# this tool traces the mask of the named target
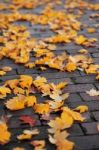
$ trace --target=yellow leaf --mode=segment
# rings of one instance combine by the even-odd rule
[[[9,80],[5,82],[5,86],[8,86],[12,89],[16,88],[16,86],[17,86],[19,82],[18,79],[12,79],[14,80]]]
[[[4,71],[0,71],[0,76],[2,76],[6,74],[6,72]]]
[[[26,92],[21,88],[16,86],[13,90],[13,93],[16,94],[24,94]]]
[[[74,120],[83,122],[85,119],[85,118],[81,116],[81,114],[72,110],[67,107],[63,107],[62,109],[64,113],[64,111],[70,115],[71,115],[71,116]]]
[[[47,82],[46,78],[38,76],[33,82],[33,84],[37,87],[38,87]]]
[[[38,129],[33,129],[35,130],[24,130],[22,134],[17,136],[18,141],[19,140],[22,140],[31,139],[33,135],[35,135],[39,134],[39,133]]]
[[[69,72],[75,71],[77,69],[76,64],[72,62],[68,62],[66,65],[65,70],[67,70]]]
[[[58,150],[72,150],[74,146],[74,143],[66,139],[67,138],[69,134],[65,131],[63,131],[57,130],[53,136],[49,135],[49,140],[51,143],[56,145],[57,149]]]
[[[11,90],[8,88],[4,86],[0,86],[0,98],[2,98],[6,97],[6,95],[11,93]]]
[[[86,38],[82,35],[81,35],[77,37],[76,38],[75,40],[76,44],[80,45],[84,43],[86,40]]]
[[[34,109],[36,113],[41,114],[45,114],[49,112],[50,111],[50,107],[49,104],[45,104],[41,103],[39,104],[35,104]]]
[[[25,108],[24,96],[23,98],[22,95],[19,99],[19,97],[15,97],[12,99],[8,100],[5,104],[8,109],[13,110],[19,110]]]
[[[36,98],[35,96],[28,96],[26,97],[25,98],[25,102],[28,108],[29,107],[30,107],[37,103]]]
[[[60,89],[64,88],[67,84],[66,82],[60,82],[57,86],[58,89]]]
[[[88,33],[93,33],[97,30],[94,28],[89,28],[87,29]]]
[[[86,69],[85,70],[87,74],[96,74],[98,69],[99,69],[99,65],[91,64],[92,65],[88,65],[90,66]]]
[[[73,110],[80,111],[78,112],[83,113],[87,111],[88,111],[88,106],[82,105],[83,106],[79,106]]]
[[[8,132],[8,128],[7,125],[3,122],[0,121],[0,144],[5,144],[9,142],[11,135],[9,131]]]
[[[32,84],[33,80],[31,76],[25,75],[21,75],[20,78],[19,83],[22,88],[29,88]]]
[[[87,54],[88,52],[89,51],[85,49],[81,49],[80,51],[79,49],[79,53],[83,54]]]

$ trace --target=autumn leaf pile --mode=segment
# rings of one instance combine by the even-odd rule
[[[51,0],[28,0],[12,0],[12,3],[0,3],[0,11],[2,12],[4,10],[10,11],[10,13],[1,13],[0,16],[0,29],[2,33],[0,36],[0,60],[7,58],[11,59],[15,63],[20,64],[27,68],[31,69],[38,68],[42,71],[46,70],[49,68],[64,72],[73,72],[78,70],[87,74],[95,74],[98,81],[99,79],[99,64],[94,64],[94,60],[89,56],[87,48],[94,46],[99,39],[93,38],[88,38],[84,35],[80,35],[77,33],[81,30],[82,24],[79,20],[82,16],[84,12],[83,10],[86,8],[90,10],[99,10],[99,4],[90,4],[87,2],[81,0],[75,1],[77,0],[66,0],[64,7],[65,9],[61,11],[58,11],[53,8],[56,5],[63,5],[62,0],[56,0],[52,2]],[[68,101],[69,93],[64,93],[64,89],[69,84],[66,82],[61,82],[57,84],[52,83],[48,82],[46,78],[41,76],[38,76],[35,78],[29,75],[22,75],[15,79],[7,80],[4,84],[0,86],[0,100],[7,99],[3,106],[7,109],[11,111],[16,111],[30,107],[34,110],[33,111],[39,115],[41,119],[46,120],[49,127],[48,132],[48,136],[49,142],[55,145],[57,150],[72,150],[75,144],[71,141],[68,140],[69,133],[66,131],[76,122],[83,122],[85,119],[81,113],[88,111],[88,107],[83,105],[76,108],[72,110],[66,104],[67,99]],[[46,143],[43,139],[41,140],[32,140],[32,137],[41,134],[37,128],[32,128],[36,125],[36,120],[34,120],[28,116],[23,116],[19,119],[24,123],[27,123],[31,126],[31,130],[24,130],[22,134],[16,136],[17,140],[29,140],[32,142],[28,142],[37,150],[46,150]],[[13,24],[18,21],[25,21],[29,22],[32,26],[39,24],[44,25],[48,25],[51,31],[53,31],[54,35],[41,39],[31,35],[31,33],[26,26]],[[84,48],[79,50],[79,53],[75,55],[70,55],[66,52],[59,55],[54,54],[57,48],[57,44],[69,43],[73,42],[77,45],[83,46]],[[11,139],[12,134],[9,129],[5,120],[1,118],[0,125],[0,144],[4,144],[8,143]],[[33,13],[29,14],[21,13],[19,9],[35,9],[36,7],[44,5],[46,6],[39,15]],[[0,76],[4,76],[7,72],[12,71],[12,68],[6,65],[6,66],[0,68]],[[39,103],[36,94],[40,93],[41,97],[45,97],[46,99],[44,103]],[[87,91],[88,94],[93,95],[93,92],[95,95],[99,95],[99,91],[91,91]],[[59,115],[53,119],[49,117],[51,113],[58,113]],[[88,28],[88,33],[95,33],[95,28]],[[78,9],[78,14],[73,13],[73,9]],[[17,147],[12,150],[22,150],[25,148],[19,148]],[[15,95],[13,97],[8,99],[8,96],[11,94]],[[30,56],[32,55],[34,60],[32,62]]]

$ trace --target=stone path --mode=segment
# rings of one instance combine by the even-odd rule
[[[1,86],[6,80],[17,78],[22,74],[26,74],[30,75],[34,77],[38,75],[44,76],[45,77],[51,82],[57,83],[65,80],[69,82],[69,84],[65,91],[68,91],[70,94],[69,100],[65,103],[71,108],[74,108],[79,105],[83,104],[88,106],[89,107],[89,111],[85,113],[84,112],[84,116],[88,119],[83,123],[75,123],[71,129],[69,129],[70,135],[70,139],[75,142],[75,150],[99,150],[99,131],[97,131],[97,126],[99,119],[99,96],[91,97],[86,94],[86,90],[90,90],[92,88],[99,90],[99,82],[95,80],[95,75],[87,75],[84,73],[80,71],[76,71],[71,73],[61,72],[52,69],[48,69],[45,71],[41,71],[35,68],[36,69],[26,69],[24,66],[16,64],[11,60],[6,58],[4,58],[4,59],[0,61],[0,66],[10,65],[13,69],[11,72],[7,73],[7,75],[0,77],[0,82]],[[20,125],[20,121],[18,120],[19,116],[24,115],[30,115],[37,119],[37,126],[40,131],[41,131],[39,135],[32,139],[45,139],[47,144],[47,149],[49,150],[53,150],[56,148],[51,144],[49,144],[47,137],[48,136],[47,131],[47,125],[46,121],[42,121],[39,119],[39,115],[33,113],[33,111],[31,108],[27,108],[23,110],[13,112],[9,111],[4,107],[4,103],[6,100],[3,101],[0,101],[0,116],[5,115],[13,114],[8,123],[9,128],[10,130],[13,134],[10,142],[4,146],[0,146],[0,150],[12,150],[13,147],[18,146],[22,146],[26,148],[26,150],[32,150],[33,148],[26,141],[24,142],[20,142],[16,140],[16,135],[21,132],[25,129],[30,127],[27,125]],[[53,32],[48,29],[48,26],[37,25],[33,25],[33,26],[27,22],[23,21],[19,21],[15,23],[18,24],[26,25],[31,32],[31,35],[38,38],[48,37],[48,36],[53,34]],[[67,51],[68,54],[77,54],[78,50],[84,48],[73,43],[69,43],[71,44],[59,44],[55,52],[57,54]],[[84,14],[81,20],[82,23],[86,23],[89,27],[92,27],[99,23],[99,18],[94,18],[90,19],[91,14],[96,13],[95,11],[88,10],[86,9]],[[89,53],[94,60],[95,63],[99,63],[99,43],[97,42],[95,46],[96,47],[91,47],[87,48],[89,52]],[[98,28],[96,33],[91,34],[87,33],[86,28],[81,28],[83,29],[79,31],[79,34],[82,34],[88,36],[86,37],[91,37],[99,38],[99,32]],[[42,7],[38,7],[33,10],[28,10],[24,9],[20,10],[25,13],[28,12],[39,13],[42,9]],[[39,102],[43,102],[44,101],[43,97],[42,99],[38,93],[37,95]],[[63,7],[56,8],[60,11]],[[33,60],[33,57],[31,57],[31,60]],[[53,115],[51,116],[56,115],[58,114],[52,114]]]

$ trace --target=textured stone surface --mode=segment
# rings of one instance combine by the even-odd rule
[[[96,96],[92,97],[87,94],[86,95],[86,91],[91,89],[92,88],[99,90],[99,81],[95,81],[95,75],[88,75],[85,73],[80,71],[76,71],[71,73],[67,72],[61,72],[57,70],[47,68],[49,69],[42,71],[39,68],[27,69],[22,65],[15,64],[12,60],[5,58],[2,60],[0,60],[0,67],[7,65],[8,66],[12,67],[13,71],[9,72],[4,76],[0,77],[0,85],[1,85],[7,80],[18,78],[22,74],[26,74],[30,75],[34,78],[39,75],[42,76],[46,77],[49,82],[53,82],[57,84],[62,81],[63,83],[64,81],[68,82],[68,86],[64,89],[64,92],[69,92],[70,94],[69,99],[65,102],[65,106],[68,106],[73,109],[79,105],[87,105],[89,109],[88,112],[82,114],[86,119],[84,123],[81,123],[77,122],[73,125],[71,129],[68,129],[68,130],[70,134],[70,139],[75,142],[75,150],[99,150],[99,134],[97,129],[97,125],[99,121],[99,96]],[[14,146],[15,147],[18,146],[26,148],[26,150],[33,150],[33,149],[27,141],[23,142],[20,142],[16,140],[16,136],[20,134],[25,129],[31,129],[28,125],[24,125],[19,121],[19,117],[23,115],[27,115],[31,116],[37,120],[37,125],[33,128],[37,128],[36,127],[40,130],[40,134],[39,135],[34,137],[33,139],[37,139],[38,140],[42,139],[46,140],[47,150],[54,150],[57,148],[56,147],[48,142],[47,121],[44,121],[40,120],[40,115],[34,114],[33,109],[31,108],[27,108],[23,110],[13,112],[8,110],[4,107],[4,103],[11,97],[6,98],[8,99],[0,100],[0,117],[5,116],[3,115],[11,116],[8,122],[9,129],[12,133],[11,142],[10,142],[6,145],[0,146],[0,150],[12,150]],[[59,55],[63,52],[65,52],[71,55],[74,55],[78,53],[80,49],[87,49],[89,53],[89,55],[93,57],[95,63],[99,63],[99,43],[97,42],[95,46],[86,48],[85,46],[81,46],[77,45],[72,42],[72,43],[67,44],[61,43],[63,44],[57,44],[57,46],[54,52]],[[31,36],[40,39],[56,34],[50,30],[48,25],[32,25],[28,22],[19,20],[13,24],[20,25],[25,25],[28,29],[30,32]],[[85,10],[85,11],[83,15],[79,20],[83,23],[81,24],[87,24],[88,27],[94,27],[99,21],[99,19],[97,18],[90,19],[91,14],[98,12],[96,11],[94,12],[90,10]],[[89,38],[92,37],[98,38],[99,36],[99,32],[98,28],[96,33],[91,34],[87,33],[87,32],[84,26],[81,27],[83,28],[79,31],[78,35],[82,34]],[[21,9],[20,8],[20,12],[25,13],[34,13],[39,15],[40,13],[44,8],[44,6],[40,6],[32,10]],[[36,95],[38,100],[38,102],[45,102],[46,98],[37,93]],[[63,6],[57,5],[59,6],[55,6],[55,9],[59,10],[63,9]],[[30,55],[30,60],[33,61],[35,60],[32,53]],[[99,2],[99,0],[89,0],[89,2]],[[51,114],[52,119],[53,118],[57,116],[56,112],[55,114]],[[5,10],[4,10],[3,13],[10,13]],[[1,0],[0,2],[4,2],[4,0]]]

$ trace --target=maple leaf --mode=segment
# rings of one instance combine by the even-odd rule
[[[74,146],[74,143],[68,140],[67,141],[67,137],[70,135],[65,131],[62,131],[62,133],[59,129],[58,132],[57,130],[53,136],[49,135],[49,140],[51,143],[56,145],[57,149],[58,150],[72,150]]]
[[[59,89],[61,89],[65,87],[68,83],[66,82],[60,82],[59,85],[58,83],[56,87]]]
[[[99,91],[98,91],[94,89],[89,90],[91,91],[86,91],[87,94],[91,96],[99,96]]]
[[[92,64],[90,65],[89,66],[89,67],[85,69],[86,73],[89,74],[96,74],[98,69],[99,69],[99,65],[96,65]]]
[[[85,119],[85,118],[81,116],[81,114],[72,110],[67,107],[63,107],[62,109],[64,113],[64,111],[74,119],[74,120],[83,122]]]
[[[66,65],[65,69],[69,72],[75,71],[77,69],[76,64],[72,62],[68,62]]]
[[[79,53],[83,54],[87,54],[88,52],[89,51],[85,49],[81,49],[80,48]]]
[[[12,99],[8,100],[5,104],[8,109],[13,110],[19,110],[25,108],[24,96],[20,96],[22,97],[15,97]]]
[[[36,124],[36,120],[31,117],[32,116],[25,115],[23,116],[22,116],[19,118],[22,122],[30,125],[30,126],[34,126]]]
[[[0,76],[2,76],[6,74],[6,72],[1,70],[0,71]]]
[[[81,36],[76,37],[75,41],[77,45],[78,44],[80,45],[83,44],[86,40],[86,39],[83,35],[79,35]]]
[[[34,150],[46,150],[44,149],[45,145],[45,141],[43,140],[34,140],[33,142],[32,140],[30,144],[33,146],[34,146]]]
[[[18,79],[11,79],[13,80],[9,80],[5,82],[5,86],[8,86],[12,89],[16,88],[19,82]]]
[[[2,98],[6,97],[6,95],[11,93],[11,90],[8,88],[4,86],[0,86],[0,98]]]
[[[38,129],[34,129],[32,130],[24,130],[22,134],[18,135],[17,138],[18,140],[22,140],[31,139],[33,135],[35,135],[39,134],[39,133]]]
[[[22,75],[20,76],[19,85],[23,88],[29,88],[32,84],[33,80],[31,76],[26,75]]]
[[[8,127],[7,126],[4,122],[0,121],[0,144],[5,144],[9,142],[11,135],[9,131],[8,132]]]
[[[25,103],[27,107],[30,107],[37,103],[36,97],[34,96],[26,96],[25,99]]]
[[[88,106],[82,105],[77,107],[73,110],[80,111],[78,112],[83,113],[87,111],[88,111]]]
[[[35,104],[34,108],[35,112],[41,114],[45,114],[49,112],[50,111],[50,107],[49,104],[45,104],[41,103],[39,104]]]

